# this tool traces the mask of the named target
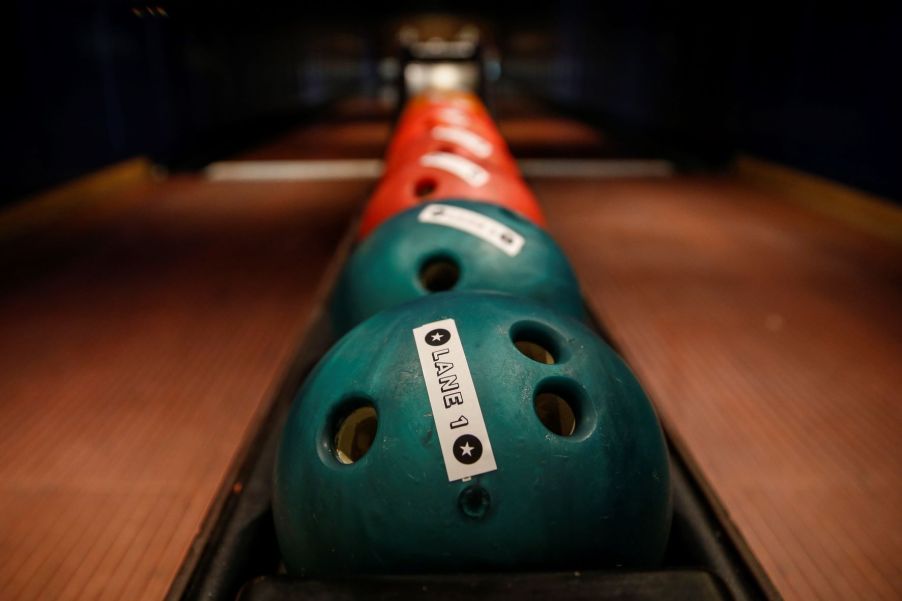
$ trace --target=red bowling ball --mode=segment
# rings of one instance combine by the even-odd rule
[[[421,156],[434,152],[442,152],[456,154],[490,169],[513,174],[519,173],[516,163],[503,140],[487,138],[474,131],[462,127],[446,125],[435,125],[426,133],[418,137],[410,137],[404,145],[394,146],[391,153],[387,155],[385,171],[389,172],[416,162]]]
[[[421,156],[416,162],[386,174],[378,186],[365,209],[362,218],[359,238],[363,239],[384,221],[396,214],[424,202],[442,199],[476,200],[502,206],[528,219],[543,228],[547,223],[538,202],[522,179],[514,174],[490,170],[459,155],[440,152],[434,152]]]
[[[387,155],[391,156],[410,142],[430,133],[434,127],[441,126],[464,129],[480,136],[495,146],[506,146],[490,115],[480,100],[472,94],[448,92],[437,93],[433,92],[417,96],[408,103],[397,124]]]

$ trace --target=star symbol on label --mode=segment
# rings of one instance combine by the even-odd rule
[[[427,331],[422,340],[428,345],[434,347],[445,344],[452,339],[452,335],[449,330],[442,328],[434,328]]]
[[[479,438],[471,434],[463,434],[456,439],[453,444],[452,451],[455,458],[459,462],[465,465],[471,465],[479,461],[483,453],[483,445]]]

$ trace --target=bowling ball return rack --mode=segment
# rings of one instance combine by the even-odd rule
[[[666,434],[670,458],[674,513],[670,537],[663,562],[654,570],[593,569],[591,559],[569,571],[485,572],[359,576],[330,579],[313,579],[288,576],[282,567],[270,503],[273,468],[280,437],[291,403],[307,375],[336,339],[327,317],[326,304],[339,272],[351,250],[357,225],[356,220],[339,246],[318,291],[313,315],[296,351],[270,401],[239,453],[166,596],[168,601],[314,601],[435,599],[445,601],[545,599],[565,600],[658,601],[752,601],[780,599],[779,596],[678,441]],[[587,307],[595,331],[611,344],[611,337]]]

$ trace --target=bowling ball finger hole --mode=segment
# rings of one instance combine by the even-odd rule
[[[460,494],[458,498],[458,504],[462,513],[468,517],[474,519],[481,519],[487,514],[490,507],[491,501],[488,491],[482,487],[477,485],[472,485],[464,489]]]
[[[438,292],[450,290],[457,284],[460,276],[460,269],[457,263],[449,257],[443,256],[438,256],[429,259],[423,264],[419,272],[419,282],[424,289],[429,292]]]
[[[419,199],[434,193],[438,185],[437,179],[429,178],[421,178],[414,183],[414,193]]]
[[[558,363],[561,356],[561,346],[557,341],[557,336],[548,331],[540,325],[531,323],[516,324],[511,332],[511,338],[514,346],[523,355],[536,362],[548,365]]]
[[[535,413],[543,425],[550,431],[559,436],[568,437],[573,435],[577,430],[579,424],[581,399],[571,390],[564,388],[555,388],[553,389],[540,389],[536,395],[534,401]]]
[[[336,425],[333,440],[334,455],[339,462],[346,465],[353,464],[359,460],[367,453],[374,442],[378,423],[377,413],[375,407],[368,403],[362,405],[358,403],[346,403],[346,410],[341,413],[335,421]]]
[[[525,356],[537,362],[550,365],[556,363],[555,358],[552,352],[539,343],[527,340],[516,340],[514,343],[515,347]]]

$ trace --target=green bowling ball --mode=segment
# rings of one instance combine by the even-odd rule
[[[384,223],[355,249],[340,276],[331,301],[331,311],[336,332],[342,333],[379,311],[440,291],[489,290],[533,298],[580,320],[584,312],[579,285],[565,255],[550,236],[530,222],[505,208],[490,204],[467,201],[445,200],[422,205],[399,214]]]
[[[651,404],[625,363],[584,324],[532,300],[497,293],[464,292],[430,296],[377,314],[348,333],[323,357],[296,397],[283,433],[274,471],[273,509],[279,543],[288,572],[300,576],[461,571],[653,566],[661,559],[669,533],[671,510],[668,458],[663,436]]]

